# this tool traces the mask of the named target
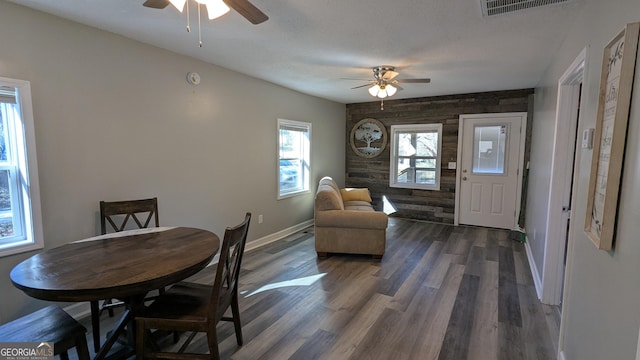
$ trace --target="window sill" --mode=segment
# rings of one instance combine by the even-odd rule
[[[15,244],[8,244],[4,246],[0,247],[0,257],[3,257],[33,251],[41,249],[44,247],[43,244],[40,244],[29,241],[24,241],[22,245],[14,243]]]
[[[427,190],[438,191],[440,190],[440,186],[439,184],[435,185],[423,186],[425,185],[407,184],[390,184],[389,186],[393,188],[402,188],[420,190]]]
[[[278,194],[277,200],[280,200],[297,196],[311,193],[312,192],[308,189],[304,190],[302,190],[285,194],[279,195]]]

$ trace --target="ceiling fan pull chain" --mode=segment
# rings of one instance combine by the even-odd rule
[[[197,3],[198,9],[198,35],[199,47],[202,47],[201,28],[201,5],[198,1]]]
[[[190,32],[190,19],[189,4],[189,0],[187,0],[186,5],[187,24],[186,30],[188,31],[186,32]]]
[[[384,110],[384,101],[385,100],[381,99],[381,105],[380,109],[381,111]]]

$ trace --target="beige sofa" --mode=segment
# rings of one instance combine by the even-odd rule
[[[320,180],[315,199],[314,211],[315,229],[315,248],[319,257],[326,257],[328,253],[367,254],[379,259],[383,256],[386,246],[386,230],[389,219],[385,213],[377,211],[372,207],[369,193],[367,189],[355,189],[351,193],[346,189],[341,190],[332,178],[325,177]],[[347,201],[343,201],[344,194]]]

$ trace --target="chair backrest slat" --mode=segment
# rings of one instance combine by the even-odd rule
[[[137,200],[117,201],[112,202],[100,201],[101,234],[105,234],[108,232],[107,227],[107,223],[111,226],[110,231],[120,232],[127,229],[127,227],[131,218],[138,228],[148,228],[153,218],[154,220],[154,226],[159,227],[159,220],[157,198],[155,198]],[[146,218],[143,222],[137,217],[146,214]],[[125,217],[120,221],[121,216]]]
[[[218,262],[214,284],[212,290],[212,303],[209,312],[209,318],[216,321],[212,321],[213,327],[220,320],[231,303],[233,296],[237,296],[238,279],[241,267],[242,259],[246,243],[251,216],[251,212],[247,212],[244,221],[238,225],[226,228]]]

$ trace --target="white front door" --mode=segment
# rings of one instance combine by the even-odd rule
[[[459,164],[457,177],[458,187],[458,223],[462,224],[509,229],[518,229],[517,222],[520,204],[522,164],[524,157],[524,138],[526,126],[526,113],[506,113],[502,114],[460,115],[460,135],[458,157]]]

